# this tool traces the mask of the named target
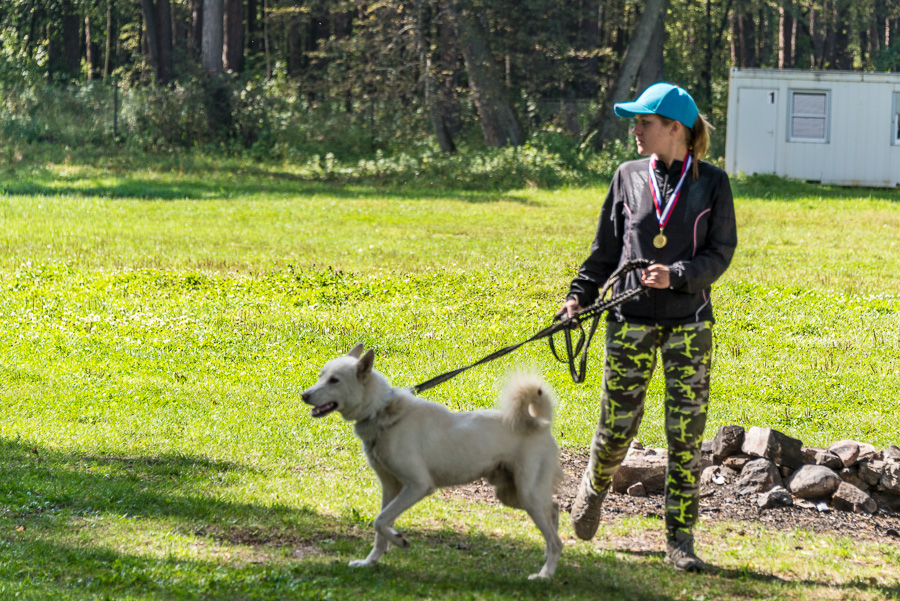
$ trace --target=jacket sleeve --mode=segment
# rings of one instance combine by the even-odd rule
[[[624,200],[622,196],[622,174],[620,168],[616,173],[609,187],[601,212],[594,240],[591,246],[589,255],[579,269],[576,276],[571,283],[567,298],[576,298],[582,307],[588,307],[597,299],[600,289],[619,264],[622,252],[625,222],[624,215]]]
[[[674,290],[682,290],[689,293],[696,293],[708,288],[725,272],[731,261],[737,245],[737,236],[733,197],[727,174],[722,172],[717,182],[713,183],[710,224],[705,241],[700,247],[697,254],[689,260],[679,261],[670,266],[670,288]]]

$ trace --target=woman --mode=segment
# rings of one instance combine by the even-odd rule
[[[713,317],[709,288],[727,269],[737,244],[733,200],[727,173],[702,160],[708,147],[710,127],[687,92],[678,86],[660,82],[646,89],[635,102],[615,104],[615,115],[634,119],[633,131],[639,154],[650,158],[622,163],[609,187],[590,254],[573,281],[561,313],[569,316],[595,302],[601,287],[616,268],[628,260],[641,258],[653,261],[640,276],[633,270],[623,286],[638,286],[637,277],[650,291],[609,312],[600,419],[591,447],[590,460],[573,507],[572,521],[577,537],[590,541],[599,526],[601,504],[640,424],[646,391],[660,351],[666,382],[665,415],[668,450],[666,501],[667,560],[680,570],[700,570],[705,566],[694,552],[692,530],[698,514],[701,443],[707,412]]]

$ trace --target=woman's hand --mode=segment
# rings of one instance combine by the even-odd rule
[[[670,284],[669,269],[667,266],[659,264],[651,264],[643,270],[641,280],[644,285],[651,288],[662,289],[668,288]]]
[[[570,318],[577,312],[581,310],[581,307],[577,299],[572,298],[567,300],[561,309],[557,312],[557,316],[561,316],[563,318]]]

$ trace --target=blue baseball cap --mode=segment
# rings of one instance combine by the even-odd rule
[[[629,118],[633,117],[637,114],[655,114],[678,121],[689,128],[693,127],[699,114],[697,106],[693,99],[687,91],[680,87],[669,83],[656,83],[647,88],[635,101],[618,103],[614,105],[615,114],[620,117]]]

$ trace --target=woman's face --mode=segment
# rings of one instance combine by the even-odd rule
[[[677,129],[676,122],[672,122],[667,125],[655,114],[640,114],[635,116],[635,121],[632,129],[637,145],[638,153],[643,156],[654,154],[664,155],[668,156],[676,139],[675,134]]]

